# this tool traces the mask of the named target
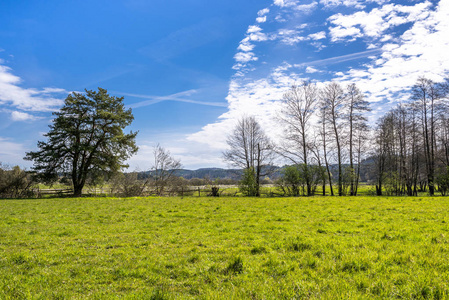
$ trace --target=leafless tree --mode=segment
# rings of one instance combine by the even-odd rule
[[[110,189],[110,193],[117,196],[130,197],[143,196],[146,186],[148,182],[147,180],[139,180],[138,172],[131,172],[127,173],[117,172],[111,177],[109,181]]]
[[[327,177],[329,176],[328,167],[326,164],[323,168],[323,160],[326,156],[326,154],[321,152],[321,147],[320,138],[323,136],[319,134],[319,135],[315,136],[315,140],[314,141],[311,145],[311,150],[317,163],[318,167],[319,168],[315,168],[321,172],[318,172],[319,177],[319,181],[321,181],[322,187],[322,195],[325,196],[326,194],[326,189]],[[326,173],[327,170],[327,175]]]
[[[376,163],[378,167],[378,194],[382,194],[382,183],[389,194],[396,195],[417,195],[418,189],[419,178],[422,177],[421,167],[424,155],[421,128],[418,123],[417,115],[419,111],[418,103],[407,103],[405,104],[400,104],[388,112],[379,121],[376,136],[377,145],[376,156]],[[424,189],[422,182],[420,189]]]
[[[420,120],[421,120],[423,140],[424,144],[423,146],[426,164],[427,180],[430,195],[434,195],[435,189],[434,176],[435,178],[435,163],[436,141],[436,111],[437,103],[441,97],[440,91],[435,83],[427,78],[421,77],[413,87],[412,90],[412,99],[418,104]]]
[[[308,196],[312,195],[312,183],[311,175],[309,171],[309,166],[311,163],[310,155],[312,154],[311,144],[314,138],[310,133],[312,125],[312,119],[318,103],[319,97],[318,89],[315,84],[305,81],[298,85],[294,85],[288,92],[284,94],[283,103],[280,119],[286,126],[284,143],[281,145],[279,153],[296,164],[303,164],[307,193]]]
[[[368,144],[370,137],[371,131],[369,127],[365,124],[360,124],[360,125],[355,132],[355,135],[353,139],[355,143],[355,157],[357,164],[357,168],[355,171],[355,179],[353,191],[353,195],[355,196],[357,195],[360,178],[361,168],[363,157],[367,158],[366,157],[369,152],[369,148]]]
[[[345,114],[345,97],[344,92],[341,86],[337,83],[331,82],[324,87],[321,93],[322,106],[326,114],[325,115],[326,120],[332,128],[333,138],[334,139],[337,152],[338,172],[338,192],[339,196],[343,196],[343,172],[342,168],[343,160],[343,141],[344,137],[343,132],[343,118]]]
[[[367,120],[365,116],[365,113],[370,111],[369,102],[364,99],[364,95],[358,87],[353,83],[347,86],[346,93],[347,108],[349,127],[349,132],[348,136],[349,140],[350,180],[350,195],[352,196],[357,194],[357,188],[359,172],[356,172],[354,165],[355,155],[358,154],[359,159],[360,157],[362,148],[363,134],[366,133],[367,125]],[[359,151],[354,151],[354,147]]]
[[[317,130],[319,135],[319,144],[320,142],[322,149],[323,147],[323,157],[327,173],[327,177],[329,181],[329,185],[331,194],[331,196],[334,196],[333,184],[332,181],[332,174],[330,169],[328,149],[328,142],[329,144],[328,135],[329,137],[328,128],[328,122],[326,116],[326,111],[327,107],[321,102],[320,108],[319,111],[319,119],[318,121],[319,129]]]
[[[251,172],[254,179],[254,196],[260,196],[260,181],[261,177],[266,176],[270,172],[274,156],[274,148],[272,143],[263,130],[257,121],[254,116],[245,116],[240,119],[232,132],[227,139],[227,143],[230,149],[223,152],[223,159],[232,165],[243,169],[246,173]]]
[[[158,195],[162,195],[167,186],[174,180],[176,171],[182,167],[180,160],[175,159],[171,154],[169,150],[167,150],[158,144],[153,150],[154,158],[154,164],[151,170],[151,174],[152,184],[155,189],[155,193]]]

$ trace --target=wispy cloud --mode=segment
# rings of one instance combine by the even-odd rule
[[[355,60],[368,57],[374,55],[382,53],[382,49],[370,49],[372,50],[368,50],[349,54],[345,55],[337,56],[323,59],[311,61],[299,64],[294,64],[295,67],[313,66],[322,65],[326,65],[335,64],[348,61]]]
[[[4,107],[14,108],[30,112],[47,112],[57,110],[62,105],[63,101],[52,95],[57,94],[66,93],[65,89],[53,88],[36,89],[30,88],[24,88],[20,86],[22,79],[12,73],[12,69],[4,65],[0,65],[0,105]]]
[[[357,8],[362,9],[366,7],[366,4],[372,3],[376,3],[380,5],[389,2],[389,0],[367,0],[369,1],[363,0],[320,0],[321,4],[328,8],[331,8],[339,6],[353,7]]]
[[[307,4],[300,4],[301,1],[297,0],[274,0],[273,4],[280,7],[287,8],[297,11],[300,11],[305,13],[309,13],[316,8],[318,3],[315,1],[312,2]]]
[[[160,102],[167,101],[172,101],[188,103],[202,105],[220,107],[227,107],[226,103],[215,102],[201,101],[183,98],[185,97],[189,97],[197,93],[197,90],[191,89],[193,90],[189,90],[173,94],[165,96],[144,95],[140,94],[129,93],[117,92],[113,92],[124,96],[128,96],[138,98],[149,99],[144,101],[138,102],[128,105],[131,108],[138,108],[155,104]]]
[[[11,114],[11,119],[14,121],[29,121],[38,119],[38,117],[32,115],[24,112],[16,111],[12,111]]]

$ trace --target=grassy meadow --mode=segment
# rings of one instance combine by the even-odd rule
[[[449,199],[442,197],[315,197],[307,198],[278,198],[210,197],[118,198],[76,198],[21,200],[0,200],[0,299],[113,299],[117,298],[146,299],[296,299],[300,298],[345,299],[399,298],[412,299],[449,299]]]

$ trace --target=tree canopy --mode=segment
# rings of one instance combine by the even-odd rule
[[[38,151],[27,153],[25,159],[34,161],[34,169],[41,176],[49,180],[57,178],[61,174],[69,176],[72,180],[75,196],[80,196],[89,174],[93,172],[109,173],[117,171],[125,166],[124,161],[137,152],[138,148],[135,143],[137,132],[123,133],[124,128],[130,125],[134,119],[131,109],[125,109],[122,97],[110,96],[105,89],[98,88],[98,91],[86,90],[86,94],[76,93],[70,93],[64,101],[64,105],[59,111],[52,113],[55,117],[48,133],[44,135],[48,141],[38,141]]]

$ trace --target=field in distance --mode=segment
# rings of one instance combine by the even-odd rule
[[[171,299],[218,299],[377,298],[393,298],[444,299],[449,297],[449,199],[444,197],[352,197],[268,198],[195,197],[187,198],[78,198],[23,200],[0,200],[0,299],[102,298]]]

